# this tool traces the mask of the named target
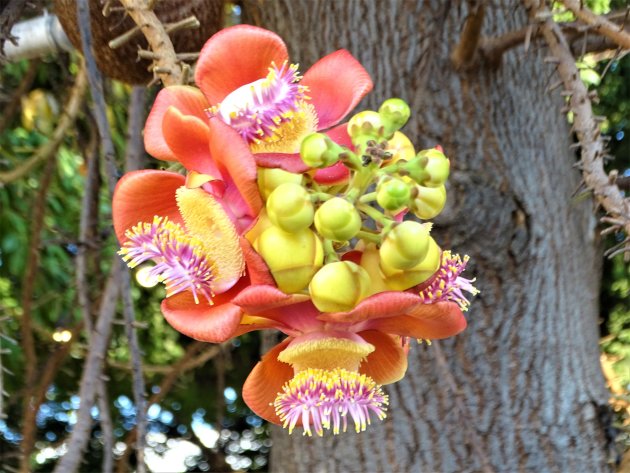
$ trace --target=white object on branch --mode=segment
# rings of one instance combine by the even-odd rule
[[[11,35],[16,38],[17,45],[8,40],[4,44],[4,54],[9,62],[14,62],[23,59],[30,59],[40,57],[51,53],[55,53],[63,51],[72,51],[74,48],[63,30],[59,21],[55,15],[47,14],[17,23],[11,28]]]

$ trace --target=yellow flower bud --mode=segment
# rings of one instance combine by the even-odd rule
[[[303,179],[303,175],[288,172],[278,168],[259,168],[257,178],[259,190],[264,200],[266,200],[273,191],[280,185],[284,183],[288,183],[301,184]]]
[[[426,158],[426,165],[424,165],[424,171],[427,173],[428,177],[423,180],[421,184],[428,187],[438,187],[444,184],[448,178],[450,170],[450,161],[439,149],[430,149],[418,153],[418,157]]]
[[[314,276],[308,287],[312,301],[316,308],[323,312],[337,312],[350,310],[369,294],[370,278],[365,269],[351,261],[340,261],[324,265]]]
[[[300,155],[304,163],[308,166],[314,168],[322,168],[330,166],[336,163],[339,159],[339,154],[344,152],[343,148],[332,140],[326,135],[322,133],[312,133],[303,139],[300,149]]]
[[[364,137],[367,139],[376,139],[383,133],[384,127],[380,114],[375,111],[367,110],[358,113],[353,116],[348,123],[347,130],[354,143],[357,138]]]
[[[404,221],[392,229],[386,236],[380,248],[381,264],[390,268],[398,270],[403,270],[412,268],[425,258],[429,247],[431,224],[423,224],[413,221]]]
[[[399,131],[397,131],[389,141],[386,150],[392,154],[391,163],[395,163],[397,161],[402,159],[407,160],[411,160],[416,154],[413,144],[406,135]]]
[[[382,273],[380,266],[380,258],[379,251],[374,243],[369,243],[362,252],[360,265],[365,269],[369,276],[371,282],[368,296],[381,292],[389,291],[391,289],[386,285],[383,273]]]
[[[269,268],[279,289],[286,293],[292,293],[299,292],[307,286],[313,276],[323,264],[323,248],[320,240],[314,232],[307,228],[297,232],[289,233],[276,226],[271,226],[260,235],[253,245],[256,251],[262,256]]]
[[[409,105],[406,102],[399,98],[391,98],[382,103],[378,111],[382,118],[383,122],[392,134],[395,130],[398,130],[406,124],[409,118],[411,113]]]
[[[307,190],[299,184],[291,183],[284,183],[277,187],[270,195],[266,204],[267,213],[271,222],[275,225],[288,232],[295,232],[308,227],[313,223],[314,212],[314,208]]]
[[[314,218],[315,226],[320,235],[331,240],[343,242],[352,238],[357,234],[361,227],[361,219],[359,214],[354,205],[342,198],[335,197],[322,204],[316,212]]]
[[[446,201],[446,189],[444,185],[437,187],[427,187],[416,185],[412,192],[415,196],[411,202],[410,209],[419,218],[427,220],[436,217],[444,208]]]
[[[440,267],[441,259],[441,250],[433,238],[430,237],[429,248],[425,257],[422,261],[412,268],[405,270],[398,270],[388,266],[381,261],[381,268],[385,276],[385,284],[392,290],[405,290],[422,283],[429,279]]]
[[[411,196],[409,184],[400,179],[384,176],[379,182],[376,189],[376,199],[378,204],[384,209],[392,212],[396,212],[401,210],[408,205]]]

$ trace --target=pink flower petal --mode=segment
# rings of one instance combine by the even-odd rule
[[[203,47],[195,69],[195,81],[212,105],[218,104],[231,92],[244,85],[266,77],[269,68],[274,61],[280,67],[288,57],[288,53],[285,45],[281,38],[273,32],[260,28],[248,25],[239,25],[226,28],[212,36]]]
[[[192,115],[184,115],[174,107],[169,107],[164,114],[162,123],[164,140],[175,157],[188,170],[219,179],[221,175],[210,154],[209,141],[209,129],[206,120],[202,120]]]
[[[246,264],[248,274],[252,285],[264,285],[275,286],[275,282],[270,272],[268,267],[261,256],[254,250],[250,242],[242,236],[240,239],[240,244]]]
[[[320,184],[329,185],[334,185],[343,183],[348,181],[350,177],[350,170],[340,161],[333,165],[316,171],[314,175],[314,180]]]
[[[279,168],[292,173],[302,173],[310,169],[302,160],[299,153],[294,154],[276,153],[260,153],[254,155],[256,163],[259,167],[268,168]]]
[[[277,287],[269,285],[253,285],[246,288],[235,297],[232,302],[240,307],[249,314],[262,314],[275,309],[307,301],[310,297],[300,294],[287,294],[279,290]]]
[[[375,346],[375,351],[369,354],[361,364],[359,370],[360,372],[369,376],[378,384],[391,384],[403,378],[407,368],[407,355],[402,346],[400,337],[396,337],[377,331],[366,331],[358,333],[367,342]]]
[[[285,349],[291,339],[287,339],[274,347],[265,354],[249,375],[244,384],[242,391],[243,399],[248,406],[259,416],[268,421],[276,424],[280,424],[280,420],[276,414],[273,405],[274,400],[281,391],[283,386],[293,377],[294,373],[290,365],[282,362],[278,361],[278,354]]]
[[[405,292],[391,291],[378,293],[363,300],[353,309],[347,312],[327,313],[322,313],[318,318],[323,321],[331,322],[350,323],[358,323],[367,320],[405,314],[415,307],[420,304],[420,299],[417,295]]]
[[[257,171],[256,164],[247,144],[234,129],[215,117],[209,121],[210,153],[221,172],[230,176],[248,208],[250,215],[257,215],[263,206],[257,183]]]
[[[339,123],[360,101],[373,87],[372,81],[368,73],[358,61],[346,50],[339,50],[322,58],[311,67],[305,74],[301,84],[309,87],[308,94],[317,112],[319,129],[326,129]]]
[[[203,121],[207,120],[207,115],[205,111],[208,107],[208,102],[200,90],[196,88],[188,86],[172,86],[163,89],[158,93],[146,122],[144,132],[144,141],[147,152],[154,157],[162,160],[173,161],[177,160],[172,151],[167,144],[163,135],[163,126],[162,121],[167,109],[172,106],[184,115],[189,115],[194,116]]]
[[[185,184],[185,177],[174,172],[150,170],[140,170],[125,174],[118,182],[113,196],[112,211],[114,227],[118,240],[122,243],[125,239],[124,235],[127,230],[141,222],[149,223],[153,221],[154,216],[164,216],[177,223],[184,224],[176,203],[175,196],[177,189]]]
[[[347,131],[347,122],[346,122],[329,129],[324,133],[327,135],[336,143],[342,146],[344,146],[350,149],[354,149],[351,139]]]

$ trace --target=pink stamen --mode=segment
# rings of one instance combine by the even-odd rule
[[[470,303],[462,291],[465,291],[474,296],[480,292],[472,284],[476,279],[467,279],[459,276],[465,269],[469,259],[467,255],[462,258],[458,254],[452,255],[451,251],[443,251],[441,265],[431,283],[419,293],[424,303],[428,304],[443,301],[452,301],[457,303],[463,311],[467,311]]]
[[[211,305],[213,296],[212,283],[214,279],[214,266],[201,251],[202,245],[195,237],[188,235],[182,227],[164,217],[155,216],[152,223],[140,223],[125,233],[127,239],[119,253],[131,268],[150,260],[157,263],[148,273],[166,284],[167,295],[171,296],[188,290],[192,292],[195,302],[199,304],[199,294],[204,296]]]
[[[333,370],[309,369],[300,372],[283,387],[283,392],[279,393],[274,403],[275,410],[285,428],[292,432],[298,421],[301,421],[305,435],[312,436],[312,429],[321,437],[324,431],[332,428],[334,434],[346,431],[349,416],[354,422],[356,432],[364,431],[371,422],[370,415],[374,414],[380,421],[386,417],[386,406],[389,398],[372,379],[365,375],[339,368]]]
[[[269,69],[269,74],[262,84],[252,84],[243,105],[236,110],[229,113],[229,119],[221,113],[216,114],[232,127],[245,139],[250,143],[259,141],[273,136],[279,125],[290,120],[292,114],[297,110],[299,102],[305,99],[306,88],[297,84],[301,78],[295,65],[289,65],[285,62],[279,69],[274,63]],[[212,109],[213,114],[221,110],[221,106]]]

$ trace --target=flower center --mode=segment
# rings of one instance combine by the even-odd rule
[[[292,365],[295,373],[314,367],[319,369],[330,370],[341,368],[351,371],[357,371],[362,360],[375,350],[374,346],[357,335],[348,333],[340,334],[332,333],[319,333],[315,332],[301,336],[292,341],[278,356],[279,361]]]
[[[461,291],[465,291],[474,296],[480,292],[473,285],[474,279],[470,280],[459,276],[465,269],[469,258],[466,254],[463,259],[457,254],[453,254],[447,250],[442,253],[441,264],[436,274],[428,286],[423,289],[419,294],[425,304],[446,301],[452,301],[457,303],[460,307],[462,311],[467,311],[470,304],[470,302]]]
[[[193,236],[187,234],[181,226],[163,217],[156,216],[152,223],[140,223],[126,232],[127,240],[119,252],[123,257],[124,261],[132,268],[149,260],[155,261],[156,265],[151,268],[148,274],[165,283],[168,297],[187,290],[192,291],[196,304],[201,294],[212,305],[213,283],[216,278],[216,268],[211,260],[207,258],[202,250],[203,246],[201,242]]]
[[[364,431],[371,422],[370,415],[374,414],[380,421],[386,417],[386,407],[388,403],[388,397],[376,383],[368,376],[343,369],[326,370],[310,368],[300,372],[283,386],[283,391],[279,393],[274,402],[276,413],[291,434],[299,420],[301,422],[305,435],[312,436],[311,425],[317,435],[324,436],[322,431],[332,429],[334,435],[347,431],[348,417],[352,417],[356,432]]]
[[[155,216],[152,223],[139,223],[125,233],[126,240],[119,253],[131,268],[151,259],[156,263],[147,274],[165,283],[168,297],[184,291],[192,292],[195,302],[199,304],[199,295],[203,296],[211,305],[214,294],[225,292],[235,284],[244,272],[245,264],[236,229],[221,206],[212,196],[201,189],[190,189],[183,186],[176,191],[176,200],[186,228],[163,217]]]
[[[307,88],[298,84],[301,78],[298,72],[298,65],[288,65],[286,61],[279,69],[273,62],[266,78],[242,86],[228,95],[220,105],[210,108],[210,113],[215,114],[234,129],[253,146],[263,143],[282,143],[283,148],[288,147],[283,142],[288,138],[294,141],[315,130],[317,125],[317,118],[313,107],[305,102],[308,98],[305,94]],[[264,148],[258,152],[284,152],[277,147],[270,149]],[[297,152],[293,148],[290,152]]]

